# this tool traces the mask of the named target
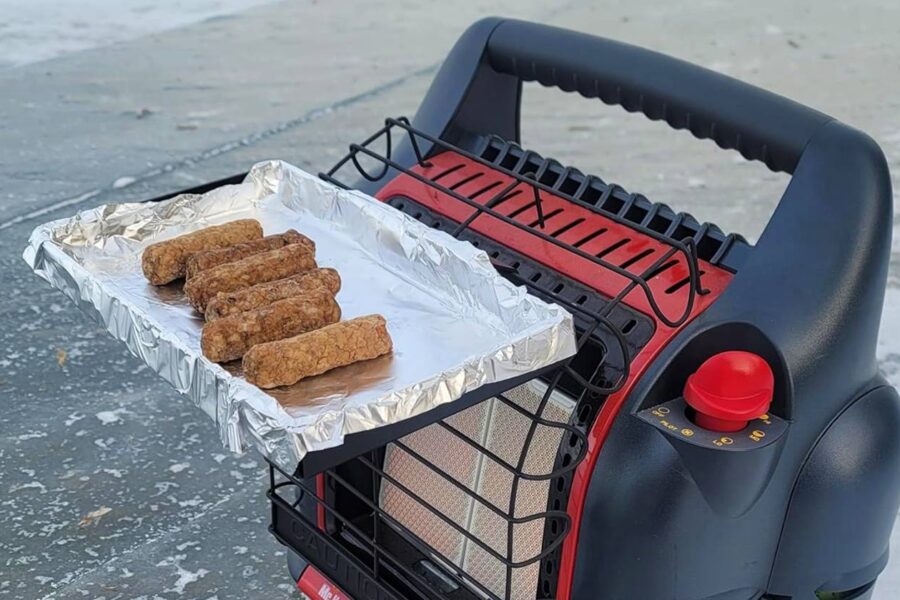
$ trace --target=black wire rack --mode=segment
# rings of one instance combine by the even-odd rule
[[[375,587],[387,597],[512,599],[514,572],[541,562],[539,597],[551,598],[555,590],[554,570],[561,546],[573,523],[564,506],[572,475],[587,453],[587,431],[604,398],[624,387],[633,355],[652,336],[653,323],[623,304],[622,300],[635,289],[642,290],[658,322],[677,328],[691,316],[697,294],[707,293],[701,286],[695,238],[677,240],[541,183],[541,169],[522,174],[416,129],[404,118],[390,119],[363,143],[351,145],[348,153],[320,178],[344,188],[352,187],[339,175],[351,165],[357,176],[371,182],[385,182],[400,172],[474,209],[464,221],[458,223],[420,207],[411,212],[406,200],[388,201],[395,207],[428,219],[429,224],[488,250],[500,273],[537,296],[562,305],[574,315],[578,331],[577,354],[543,379],[544,390],[535,407],[525,408],[505,394],[498,394],[494,400],[529,422],[522,447],[516,460],[507,460],[454,426],[449,418],[434,424],[511,476],[509,502],[501,506],[448,473],[403,438],[390,443],[499,520],[506,526],[505,544],[499,549],[483,540],[430,503],[427,498],[384,468],[385,448],[366,453],[321,474],[318,479],[304,479],[270,462],[270,496],[273,506],[273,534],[308,558],[338,585],[355,586],[360,580]],[[546,231],[542,194],[553,194],[642,233],[669,247],[639,275],[554,237]],[[593,263],[596,267],[628,280],[620,292],[610,299],[555,272],[544,278],[530,273],[551,271],[472,230],[472,223],[486,215]],[[435,522],[455,532],[494,560],[504,571],[505,585],[490,587],[429,545],[379,503],[379,490],[385,485],[392,486],[431,514]],[[512,180],[481,203],[414,170],[431,166],[430,159],[444,151],[453,151],[482,166],[505,174]],[[665,315],[647,282],[678,255],[683,256],[690,276],[683,310],[676,316]],[[550,429],[559,435],[560,447],[552,468],[536,474],[526,469],[531,445],[539,431]],[[523,224],[498,211],[496,207],[513,193],[530,192],[538,218],[533,224]],[[517,515],[517,499],[523,482],[547,482],[550,492],[545,509]],[[545,532],[540,550],[526,556],[516,555],[516,528],[540,522]],[[559,388],[575,401],[575,408],[567,423],[546,418],[547,403]],[[309,556],[317,548],[303,543],[312,538],[331,545],[346,564],[341,568]],[[409,168],[393,159],[396,132],[400,133],[415,157],[415,165]],[[425,560],[436,566],[441,576],[413,567]],[[621,187],[606,184],[603,194],[621,193]],[[381,165],[374,171],[364,168],[360,158]],[[348,569],[353,570],[355,583],[348,583]],[[647,326],[633,328],[640,318]],[[383,153],[372,149],[383,144]]]
[[[351,144],[348,153],[328,171],[320,174],[321,178],[345,189],[352,187],[337,175],[350,163],[355,169],[355,174],[371,182],[384,181],[392,170],[404,174],[445,194],[474,209],[471,215],[448,232],[455,237],[462,237],[479,217],[487,215],[591,262],[599,268],[628,279],[628,284],[599,310],[593,310],[555,295],[552,299],[577,316],[584,325],[577,345],[580,350],[599,326],[614,337],[624,360],[622,372],[618,380],[604,387],[592,384],[569,366],[564,367],[571,377],[593,392],[608,395],[620,390],[630,375],[631,354],[621,330],[609,320],[609,316],[635,288],[640,288],[658,321],[672,328],[680,327],[691,315],[697,296],[709,293],[701,285],[695,236],[679,240],[624,218],[616,213],[608,212],[539,181],[542,168],[522,174],[503,166],[501,160],[487,161],[483,157],[413,127],[406,117],[386,118],[384,125],[360,144]],[[670,248],[640,274],[636,274],[599,256],[588,253],[545,232],[541,192],[553,194],[648,236]],[[492,169],[512,178],[510,183],[482,204],[394,160],[394,132],[399,130],[409,143],[419,167],[431,167],[428,157],[446,151],[454,152],[471,160],[487,169]],[[688,268],[689,278],[683,310],[674,318],[667,317],[657,301],[648,281],[678,254],[683,257]],[[495,206],[511,195],[520,185],[532,193],[539,221],[532,227],[497,211]],[[546,297],[546,290],[528,279],[517,277],[516,270],[508,265],[495,263],[502,274],[541,297]],[[360,163],[360,154],[381,166],[374,175]],[[624,188],[615,184],[605,184],[604,197]],[[371,149],[383,143],[384,152]],[[422,148],[427,145],[430,150],[426,153]],[[598,205],[604,205],[602,196]]]
[[[455,597],[468,598],[466,591],[474,589],[479,596],[493,600],[510,600],[514,572],[539,562],[558,551],[571,527],[571,519],[564,508],[543,510],[520,516],[515,515],[517,491],[512,489],[509,506],[501,506],[459,481],[403,440],[394,440],[393,444],[506,525],[506,548],[500,551],[433,506],[420,492],[383,468],[383,451],[370,452],[356,457],[343,466],[323,472],[321,484],[310,479],[300,479],[270,461],[270,498],[273,503],[273,534],[292,547],[289,531],[295,531],[299,519],[306,528],[324,527],[327,531],[340,534],[345,555],[354,557],[376,585],[387,587],[396,597],[432,597],[424,590],[435,591],[435,580],[413,567],[424,559],[432,561],[457,587]],[[454,531],[488,555],[506,571],[505,593],[499,593],[468,574],[449,557],[429,546],[404,523],[379,503],[378,491],[386,482],[429,511],[437,523]],[[436,424],[509,473],[513,481],[548,482],[572,473],[584,457],[587,446],[586,434],[576,426],[545,419],[527,410],[503,394],[498,394],[495,399],[533,424],[525,443],[527,448],[538,426],[558,430],[564,439],[576,440],[577,454],[574,459],[545,473],[529,473],[525,467],[526,451],[515,465],[488,449],[445,420]],[[535,523],[557,532],[535,554],[515,557],[516,528]],[[305,500],[308,504],[305,514],[299,508]],[[318,564],[319,568],[327,571],[328,564]],[[339,579],[339,569],[337,585],[348,585]],[[285,517],[292,523],[289,527],[284,524]],[[454,597],[453,593],[439,597]]]
[[[348,153],[326,173],[320,173],[321,178],[346,189],[351,187],[336,176],[348,163],[352,163],[358,175],[371,182],[383,181],[391,170],[402,173],[447,195],[474,209],[472,214],[451,233],[457,237],[482,215],[488,215],[588,261],[600,268],[625,278],[629,281],[609,306],[609,311],[637,287],[642,290],[655,316],[661,323],[674,328],[681,326],[691,315],[697,295],[708,293],[701,287],[696,242],[694,236],[678,240],[611,212],[607,212],[540,181],[539,172],[517,173],[496,161],[490,162],[480,156],[413,127],[406,117],[386,119],[385,125],[360,144],[351,144]],[[637,231],[670,248],[641,273],[636,274],[599,256],[593,255],[574,245],[562,241],[544,231],[545,226],[541,192],[555,195]],[[408,140],[420,168],[432,166],[422,148],[426,144],[430,147],[429,154],[452,151],[488,169],[492,169],[512,178],[512,182],[484,203],[478,202],[414,170],[395,161],[392,157],[395,145],[392,134],[399,129]],[[678,316],[670,317],[661,309],[647,280],[656,274],[660,268],[677,254],[682,255],[689,270],[689,287],[684,307]],[[531,227],[495,210],[497,204],[510,195],[517,186],[523,186],[531,191],[539,218],[535,227]],[[360,164],[360,154],[381,165],[380,170],[374,175]],[[606,184],[604,194],[608,196],[623,188],[615,184]],[[384,152],[375,151],[372,147],[384,142]]]

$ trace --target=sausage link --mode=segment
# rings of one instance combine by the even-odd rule
[[[253,255],[235,262],[223,264],[202,272],[185,283],[184,291],[192,305],[203,313],[208,302],[220,292],[231,292],[250,287],[257,284],[278,280],[317,268],[314,257],[307,247],[300,244],[293,244],[274,250]]]
[[[300,335],[252,347],[244,356],[242,364],[245,377],[250,382],[262,388],[270,388],[293,384],[302,379],[363,360],[371,359],[392,352],[392,342],[383,317],[379,315],[370,315],[334,324]]]
[[[152,285],[164,285],[184,276],[188,257],[192,254],[200,251],[230,246],[262,238],[264,232],[259,222],[252,219],[242,219],[216,226],[209,227],[171,239],[152,244],[145,249],[142,255],[142,271]]]
[[[228,293],[219,293],[207,303],[204,315],[207,322],[259,308],[280,300],[305,293],[310,290],[318,288],[325,288],[333,295],[337,294],[341,286],[341,280],[339,274],[332,268],[319,268],[284,279],[267,283],[259,284],[246,289]]]
[[[256,240],[224,248],[211,249],[191,254],[187,259],[186,263],[185,278],[189,280],[199,273],[219,265],[240,260],[249,256],[276,249],[293,244],[301,244],[307,247],[314,256],[315,250],[315,243],[309,238],[292,229],[283,233],[272,235]]]
[[[274,341],[293,336],[337,322],[340,318],[340,308],[332,295],[325,289],[319,288],[302,295],[279,301],[254,311],[247,312],[220,319],[205,325],[201,337],[201,346],[204,356],[215,362],[227,362],[241,357],[255,345]]]

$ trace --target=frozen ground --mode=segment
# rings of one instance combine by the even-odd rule
[[[112,44],[202,21],[227,18],[235,13],[253,6],[263,4],[266,0],[15,0],[0,0],[0,68],[28,64],[83,50]]]
[[[416,2],[285,2],[232,12],[258,2],[115,2],[61,3],[0,0],[0,60],[10,64],[0,72],[0,362],[0,598],[291,598],[281,550],[267,534],[262,470],[253,456],[235,457],[222,453],[212,424],[26,269],[19,255],[30,230],[38,223],[105,202],[137,200],[244,170],[255,161],[278,156],[313,170],[329,166],[348,143],[362,138],[387,115],[412,114],[442,56],[467,23],[490,12],[532,18],[654,47],[797,98],[871,133],[883,146],[900,184],[900,40],[895,33],[900,11],[896,2],[665,2],[555,2],[552,9],[537,0],[428,4]],[[524,109],[525,144],[664,202],[753,237],[758,234],[787,180],[686,135],[597,103],[530,86]],[[880,347],[881,366],[900,385],[900,263],[895,255]],[[880,579],[878,600],[900,597],[900,538],[890,568]]]

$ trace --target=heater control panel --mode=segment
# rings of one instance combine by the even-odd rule
[[[699,426],[689,416],[691,409],[683,398],[678,398],[638,412],[638,417],[667,435],[692,445],[728,451],[743,451],[766,447],[781,438],[787,428],[787,422],[773,415],[766,413],[755,419],[748,421],[745,427],[738,431],[723,432],[709,430]]]

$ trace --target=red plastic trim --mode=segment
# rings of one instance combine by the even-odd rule
[[[631,376],[624,387],[605,401],[588,435],[588,451],[585,458],[577,467],[574,474],[568,502],[567,511],[572,519],[572,530],[563,543],[559,571],[557,594],[557,600],[570,600],[572,581],[585,499],[591,479],[594,475],[597,458],[619,412],[637,381],[677,331],[659,324],[655,334],[634,359],[631,368]]]
[[[715,301],[731,280],[732,274],[701,260],[699,264],[702,286],[711,293],[696,296],[689,318],[678,329],[665,326],[656,319],[643,291],[637,287],[624,298],[625,304],[655,319],[656,329],[651,339],[632,360],[629,379],[621,390],[607,398],[588,435],[588,448],[586,457],[575,470],[567,510],[572,519],[572,529],[562,546],[557,595],[558,600],[570,600],[573,574],[585,496],[601,449],[614,421],[635,383],[663,348],[683,327]],[[666,244],[566,199],[541,191],[546,233],[566,229],[556,238],[588,253],[601,255],[604,260],[619,265],[648,250],[652,251],[627,267],[629,272],[639,275],[671,248]],[[545,241],[489,215],[480,215],[469,227],[610,297],[614,297],[630,283],[628,279],[571,252]],[[478,202],[485,203],[512,181],[512,177],[489,169],[456,153],[448,151],[429,159],[430,167],[414,167],[414,171]],[[398,196],[407,197],[458,222],[465,220],[476,210],[440,190],[401,173],[378,192],[377,198],[385,201]],[[674,265],[646,280],[658,304],[666,316],[674,320],[684,311],[689,293],[689,285],[677,286],[689,276],[688,268],[682,253],[673,255]],[[539,218],[533,205],[533,191],[521,185],[514,189],[515,195],[497,205],[495,210],[522,223],[531,224]]]
[[[312,600],[352,600],[348,595],[320,573],[313,566],[308,566],[303,573],[297,583],[298,589]]]
[[[584,207],[555,195],[540,191],[547,234],[563,231],[555,238],[591,255],[600,255],[604,261],[616,265],[625,265],[628,272],[639,275],[672,248],[664,243]],[[630,284],[629,279],[489,215],[481,215],[471,224],[470,228],[613,298]],[[485,203],[513,181],[512,177],[492,170],[453,152],[448,151],[430,159],[430,167],[413,167],[415,172],[480,203]],[[402,173],[378,191],[377,198],[384,200],[397,196],[406,196],[458,222],[465,221],[476,209],[424,183]],[[673,265],[646,280],[658,305],[668,319],[675,320],[684,312],[690,287],[685,282],[690,273],[684,255],[679,252],[672,257]],[[531,186],[519,185],[494,210],[529,226],[538,221],[538,215]],[[700,260],[703,286],[713,293],[697,297],[691,316],[700,313],[730,281],[731,274]],[[626,304],[652,317],[652,310],[643,289],[636,287],[624,299]],[[642,258],[631,263],[637,255]]]

